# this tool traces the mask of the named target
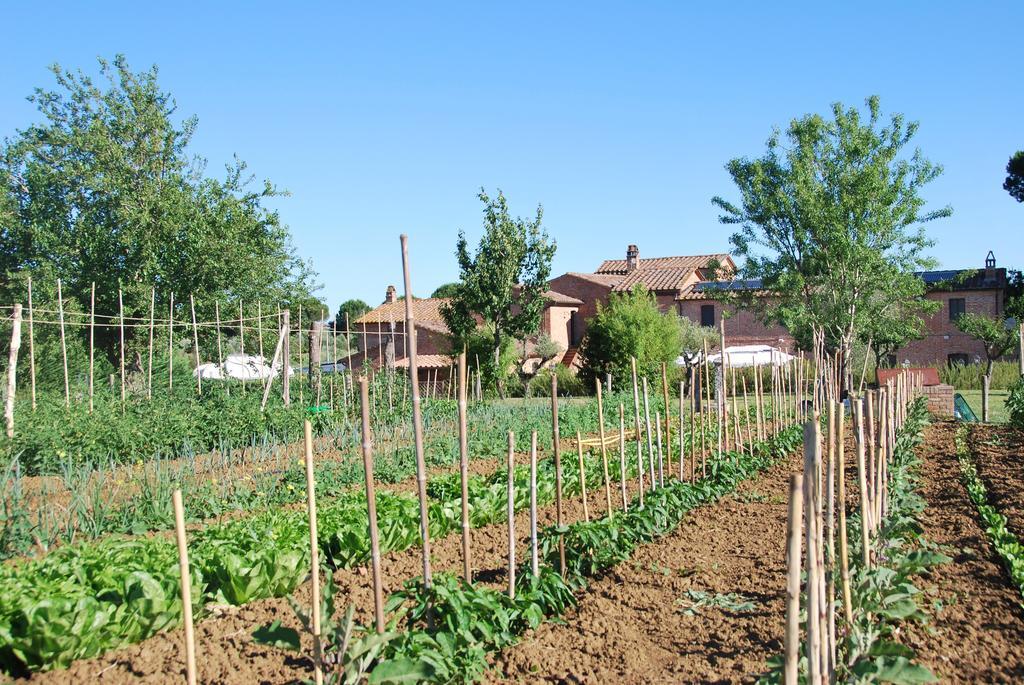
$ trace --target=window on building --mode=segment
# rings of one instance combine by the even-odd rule
[[[965,353],[952,353],[948,355],[948,363],[951,365],[967,365],[969,362],[969,356]]]
[[[955,322],[965,313],[966,309],[965,298],[949,298],[949,321]]]
[[[707,305],[701,305],[701,318],[700,322],[702,326],[711,327],[715,327],[715,307],[712,303]]]

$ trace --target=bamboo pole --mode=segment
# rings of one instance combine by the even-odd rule
[[[818,449],[818,427],[816,421],[807,421],[804,426],[804,481],[807,485],[804,489],[805,529],[805,541],[807,556],[807,639],[808,683],[812,685],[822,685],[821,658],[822,640],[820,621],[819,567],[817,562],[818,554],[817,547],[818,541],[815,498],[815,484],[817,476],[815,471],[816,453]]]
[[[119,308],[120,349],[120,393],[122,412],[123,414],[125,407],[125,389],[126,385],[125,378],[125,340],[123,299],[121,288],[118,290]]]
[[[590,521],[588,505],[586,481],[584,465],[584,458],[583,454],[581,433],[577,430],[577,437],[576,442],[577,446],[578,466],[584,516],[585,521]]]
[[[665,487],[664,477],[665,469],[664,462],[662,433],[660,412],[656,411],[655,414],[656,440],[657,444],[658,464],[658,477],[659,487]]]
[[[684,381],[680,380],[679,387],[679,469],[678,481],[685,481],[685,413],[684,409],[685,395],[685,385]]]
[[[172,498],[175,520],[175,527],[179,559],[180,592],[182,603],[182,609],[185,643],[185,654],[187,681],[188,685],[196,685],[196,661],[191,592],[191,578],[186,538],[182,497],[181,491],[176,489],[173,493]]]
[[[360,384],[362,446],[371,548],[371,558],[373,577],[375,617],[375,627],[378,634],[383,633],[385,628],[381,565],[374,484],[373,448],[372,433],[370,425],[370,412],[368,386],[366,376],[361,376]]]
[[[726,396],[727,392],[727,384],[728,356],[726,350],[726,343],[724,323],[724,316],[719,319],[720,337],[721,361],[720,367],[721,371],[721,413],[719,425],[724,436],[724,451],[729,452],[728,425],[728,404]],[[720,434],[719,450],[723,455],[722,448],[722,435]]]
[[[311,628],[314,651],[314,682],[318,685],[323,684],[323,674],[321,628],[320,567],[318,554],[317,517],[311,423],[307,418],[303,425],[305,471],[307,491],[307,508],[309,520],[309,529],[311,574]],[[371,519],[371,531],[374,524]],[[364,445],[364,461],[366,449]],[[372,501],[368,494],[368,502]],[[367,483],[372,482],[367,477]]]
[[[690,483],[696,482],[696,453],[697,449],[696,438],[696,426],[697,402],[696,395],[697,391],[696,387],[698,378],[694,377],[691,381],[690,386],[690,410],[689,433],[690,474]]]
[[[168,390],[173,390],[173,333],[174,293],[170,292],[170,297],[168,327]],[[241,324],[241,314],[240,316],[240,326]]]
[[[515,434],[511,429],[508,433],[507,472],[507,509],[508,531],[508,594],[511,600],[515,598],[515,547],[516,543],[515,534],[514,483],[514,460]]]
[[[14,411],[16,391],[16,376],[18,356],[21,343],[22,306],[19,302],[13,305],[12,322],[12,332],[9,350],[9,361],[7,375],[7,388],[4,413],[6,428],[6,434],[9,439],[14,437]]]
[[[663,361],[662,366],[662,385],[665,414],[664,432],[665,434],[665,459],[666,467],[671,475],[672,468],[671,411],[667,373],[667,365]],[[664,485],[664,480],[662,477],[662,485]]]
[[[426,470],[424,456],[423,433],[418,376],[418,366],[417,345],[412,300],[411,280],[407,236],[403,234],[400,239],[402,253],[406,323],[405,330],[410,337],[409,344],[409,369],[412,398],[412,411],[417,470],[417,485],[420,507],[420,522],[422,543],[424,583],[426,590],[431,587],[429,524],[427,509],[426,480]]]
[[[644,479],[643,448],[641,426],[640,422],[639,395],[636,362],[635,357],[631,357],[631,365],[635,428],[635,435],[637,451],[638,477],[639,487],[638,491],[639,495],[639,506],[643,509]]]
[[[657,485],[654,462],[654,447],[653,438],[651,430],[651,417],[650,413],[647,378],[645,376],[642,380],[644,412],[644,427],[647,439],[647,449],[648,459],[647,459],[649,470],[651,491],[655,490]]]
[[[862,563],[865,569],[870,568],[870,510],[868,498],[868,488],[865,459],[863,400],[858,398],[853,404],[856,429],[857,464],[860,493],[861,525],[862,557]]]
[[[462,351],[458,356],[458,394],[457,392],[460,467],[461,497],[461,515],[464,576],[467,582],[472,583],[472,574],[470,528],[468,497],[468,434],[467,405],[466,352]]]
[[[799,474],[792,474],[790,478],[789,497],[789,509],[787,525],[787,579],[786,602],[786,625],[784,643],[784,684],[795,685],[799,684],[798,673],[800,638],[800,630],[799,626],[800,614],[801,544],[803,506],[803,477]]]
[[[193,331],[193,335],[194,355],[196,368],[197,394],[202,395],[201,373],[199,372],[200,362],[200,356],[198,340],[198,330],[195,312],[194,295],[190,292],[190,307]]]
[[[628,500],[626,484],[626,465],[625,442],[624,415],[624,407],[621,402],[619,405],[619,446],[620,468],[620,485],[622,500],[622,508],[625,513],[628,507]]]
[[[853,624],[852,607],[852,600],[850,584],[846,514],[846,482],[844,433],[845,423],[842,417],[843,405],[840,401],[838,408],[840,419],[837,423],[837,455],[838,467],[836,475],[838,482],[838,499],[837,504],[839,524],[839,547],[840,573],[845,621],[848,626]]]
[[[282,399],[285,406],[290,406],[290,386],[291,376],[290,353],[291,349],[290,342],[291,337],[290,314],[290,309],[285,308],[281,313],[281,324],[283,336],[282,341]],[[332,376],[333,374],[333,364],[332,366]]]
[[[530,462],[530,525],[531,547],[531,568],[534,578],[539,577],[538,525],[537,498],[537,432],[532,430],[531,439]]]
[[[154,347],[155,321],[155,288],[151,288],[151,300],[149,330],[148,358],[147,373],[147,400],[152,400],[152,378]]]
[[[57,279],[58,305],[60,332],[63,367],[63,375],[65,394],[65,403],[66,407],[70,407],[70,395],[68,366],[64,311],[62,292],[62,284],[61,279]]]
[[[701,408],[701,444],[702,478],[706,476],[706,458],[707,444],[706,433],[707,431],[706,424],[708,420],[705,415],[711,403],[709,364],[709,347],[706,337],[703,341],[704,352],[703,361],[702,387],[701,390],[706,391],[698,397]],[[707,397],[707,402],[702,401],[705,393]]]
[[[30,376],[31,390],[31,402],[33,413],[36,409],[36,376],[35,369],[33,311],[32,288],[32,280],[30,276],[27,280],[28,290],[28,319],[29,341]]]
[[[560,436],[558,414],[557,385],[557,374],[551,373],[551,403],[553,446],[553,457],[555,465],[556,495],[556,524],[560,529],[563,525],[562,490],[563,477],[560,450]],[[559,538],[559,552],[560,574],[564,577],[566,567],[564,540],[560,533]]]
[[[88,380],[89,402],[89,413],[92,413],[94,406],[94,344],[95,322],[95,282],[93,281],[91,285],[90,306],[89,343],[89,369]]]
[[[835,669],[836,641],[835,580],[836,573],[835,530],[835,463],[837,455],[836,441],[837,421],[841,422],[842,418],[841,413],[837,418],[835,402],[828,401],[828,429],[826,491],[827,566],[828,572],[826,576],[826,597],[828,637],[828,669],[831,676]]]
[[[602,382],[597,378],[595,381],[597,397],[599,421],[599,436],[601,444],[601,451],[607,510],[607,515],[611,517],[612,511],[611,490],[605,434],[602,392]]]

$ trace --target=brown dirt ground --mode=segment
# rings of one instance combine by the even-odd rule
[[[786,502],[789,475],[800,467],[797,456],[740,486],[739,490],[716,505],[701,508],[688,515],[677,531],[657,542],[641,547],[631,561],[621,564],[591,584],[578,607],[567,616],[565,625],[545,624],[514,647],[498,656],[490,678],[491,682],[630,683],[669,682],[724,682],[749,681],[765,670],[767,656],[780,651],[784,623]],[[687,616],[678,602],[691,590],[710,593],[739,593],[756,605],[754,611],[737,613],[713,607],[700,608],[695,616]]]
[[[250,635],[258,627],[280,619],[285,626],[300,627],[285,598],[256,601],[241,607],[220,607],[196,624],[198,680],[203,683],[288,683],[311,677],[312,661],[309,657],[284,653],[254,643]],[[96,658],[76,662],[67,670],[34,674],[28,680],[40,683],[179,683],[184,678],[183,631],[178,629],[154,636],[140,643],[123,647]],[[473,530],[472,555],[478,582],[496,588],[507,586],[507,524],[497,524]],[[340,615],[348,604],[355,604],[357,620],[364,624],[371,624],[373,607],[371,576],[368,566],[335,571],[336,605]],[[421,575],[422,557],[419,547],[402,551],[383,558],[384,597],[399,589],[405,580]],[[462,573],[461,535],[454,534],[432,542],[431,556],[433,572]],[[529,556],[529,512],[516,514],[517,562]],[[583,518],[582,498],[574,498],[563,503],[564,521],[571,522]],[[589,511],[592,518],[606,509],[604,491],[588,492]],[[539,510],[540,527],[555,523],[554,504]],[[295,597],[306,606],[309,602],[309,584],[304,582]],[[312,654],[312,644],[303,636],[304,655]],[[635,484],[627,485],[631,496],[635,496]]]
[[[928,505],[921,517],[926,539],[945,547],[953,562],[934,568],[929,579],[919,579],[917,585],[925,590],[927,599],[932,602],[930,625],[908,627],[902,640],[917,651],[919,662],[931,669],[943,682],[995,683],[1024,682],[1024,610],[1021,606],[1021,596],[1012,586],[978,522],[976,510],[961,483],[954,439],[957,424],[947,421],[934,424],[927,429],[923,450],[922,493]],[[1024,486],[1024,481],[1018,480],[1018,487]]]
[[[1024,536],[1024,434],[1004,426],[979,424],[972,426],[968,443],[981,477],[985,483],[991,504],[1007,517],[1009,529],[1020,538]]]

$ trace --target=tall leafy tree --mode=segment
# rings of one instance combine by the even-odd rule
[[[477,317],[483,320],[492,334],[492,351],[495,369],[499,369],[502,346],[506,339],[518,340],[539,333],[541,318],[545,302],[544,298],[556,245],[542,228],[543,209],[539,205],[533,220],[510,216],[503,192],[492,199],[482,187],[478,196],[484,207],[483,234],[474,254],[470,254],[469,244],[464,232],[460,231],[456,249],[460,280],[442,314],[458,348],[466,343],[478,324]],[[502,374],[497,374],[493,380],[498,387],[499,394],[504,394]]]
[[[1006,167],[1007,176],[1004,182],[1003,187],[1011,196],[1019,202],[1024,202],[1024,151],[1017,151],[1009,160]]]
[[[55,89],[38,88],[29,98],[37,107],[41,119],[4,142],[0,156],[0,267],[6,276],[0,288],[5,301],[24,301],[24,274],[35,274],[37,302],[52,298],[53,280],[62,278],[65,296],[87,311],[92,282],[96,284],[97,312],[114,316],[118,310],[118,289],[122,290],[126,316],[147,317],[152,286],[156,288],[158,311],[166,312],[171,291],[179,304],[178,321],[188,317],[188,295],[195,295],[199,318],[213,319],[214,300],[265,301],[265,311],[307,299],[314,288],[310,266],[295,256],[287,229],[276,212],[266,208],[266,201],[284,194],[268,181],[257,184],[237,157],[218,179],[206,173],[206,161],[188,152],[197,124],[196,117],[180,118],[174,98],[159,87],[157,67],[135,73],[120,55],[111,62],[99,60],[100,78],[54,65]],[[118,346],[113,327],[97,329],[97,345],[113,358]],[[130,347],[136,329],[128,329]]]
[[[758,159],[732,159],[726,166],[742,196],[738,204],[716,196],[712,202],[722,210],[721,222],[739,227],[730,238],[735,256],[743,258],[741,276],[760,279],[773,297],[755,297],[752,292],[734,297],[741,306],[755,307],[766,321],[785,325],[805,347],[819,333],[831,350],[840,350],[844,381],[848,384],[853,344],[857,334],[885,303],[915,290],[915,270],[932,266],[924,251],[931,245],[924,232],[924,224],[951,214],[949,206],[927,212],[920,189],[941,174],[942,168],[926,160],[919,150],[906,151],[919,127],[898,114],[883,124],[878,97],[870,97],[865,112],[836,103],[829,119],[813,113],[792,121],[784,134],[777,131],[768,139],[766,153]],[[923,291],[902,303],[912,310],[925,306]]]
[[[431,295],[432,298],[449,298],[454,296],[459,286],[458,282],[452,282],[443,284],[435,289]]]
[[[339,307],[335,317],[335,326],[341,331],[344,327],[347,314],[350,325],[357,319],[371,310],[371,307],[365,302],[359,299],[350,299],[343,302]]]

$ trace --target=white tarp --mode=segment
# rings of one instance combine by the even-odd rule
[[[262,380],[279,374],[281,363],[274,368],[264,359],[258,356],[233,353],[228,355],[223,364],[219,364],[210,362],[202,364],[193,372],[204,380],[220,380],[227,378],[238,380]],[[295,374],[294,369],[289,368],[289,376]]]
[[[756,366],[778,366],[793,360],[794,356],[768,345],[742,345],[726,347],[727,364],[733,368]],[[708,355],[708,362],[713,365],[720,365],[722,356],[721,352]],[[683,356],[676,359],[676,365],[683,366],[688,365]],[[703,363],[703,354],[695,356],[693,363]]]

